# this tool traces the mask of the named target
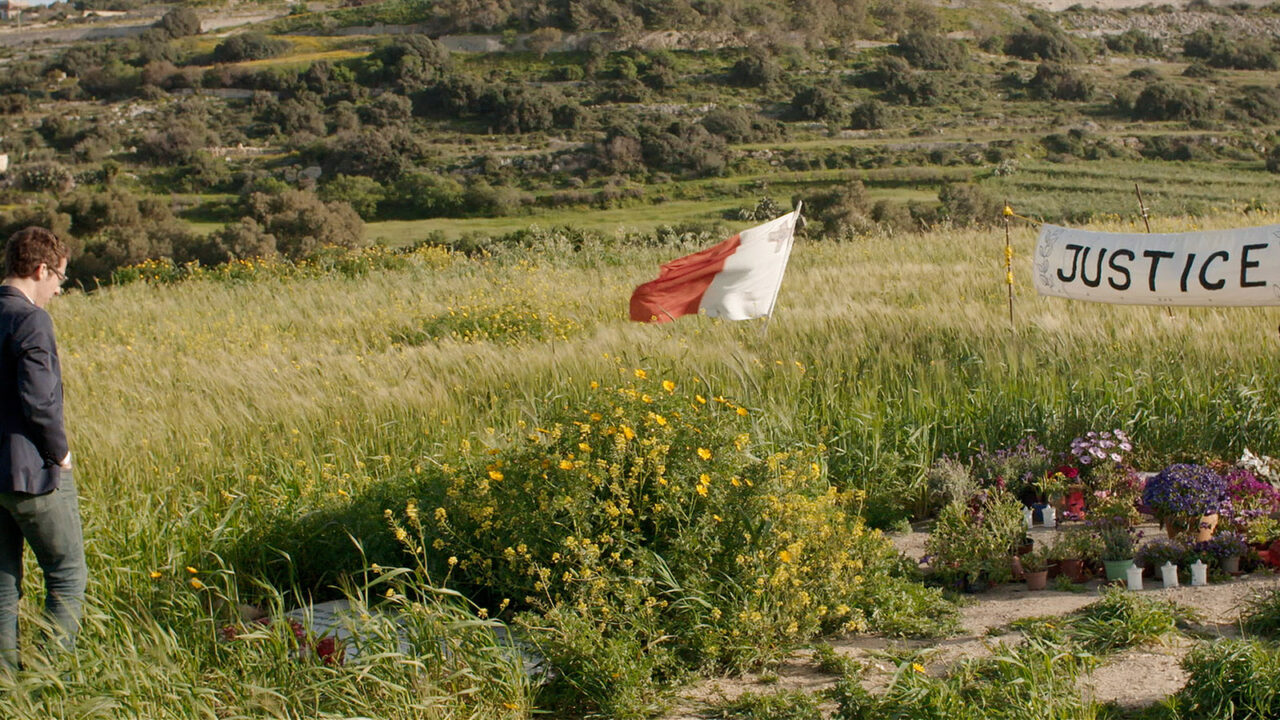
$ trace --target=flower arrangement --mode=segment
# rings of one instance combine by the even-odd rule
[[[1016,497],[1022,497],[1053,464],[1053,454],[1036,440],[1035,436],[1029,434],[1013,447],[991,451],[984,447],[970,459],[973,477],[984,487],[1006,489]]]
[[[1046,474],[1036,482],[1036,487],[1042,498],[1047,501],[1051,499],[1065,494],[1069,486],[1077,480],[1079,472],[1076,468],[1068,466],[1061,466]]]
[[[1145,568],[1158,569],[1168,561],[1176,565],[1182,565],[1187,554],[1187,545],[1177,540],[1160,538],[1150,542],[1140,548],[1135,555],[1135,564]]]
[[[1143,493],[1143,501],[1161,521],[1179,518],[1191,518],[1218,513],[1227,497],[1227,486],[1222,477],[1205,466],[1188,464],[1173,464],[1147,480]]]
[[[1196,543],[1193,547],[1196,552],[1207,554],[1220,561],[1235,556],[1242,556],[1248,552],[1249,547],[1244,536],[1238,533],[1228,531],[1216,535],[1208,541]]]
[[[1227,473],[1224,479],[1227,484],[1227,500],[1222,509],[1224,525],[1247,536],[1250,541],[1261,543],[1269,539],[1270,515],[1280,511],[1280,491],[1267,482],[1260,481],[1251,470],[1239,468]]]
[[[1135,530],[1129,526],[1127,522],[1119,519],[1109,519],[1092,525],[1098,537],[1101,559],[1107,561],[1127,560],[1134,558],[1137,546],[1141,536],[1141,532]]]
[[[1125,453],[1131,452],[1133,447],[1128,436],[1121,430],[1117,429],[1109,431],[1098,432],[1090,431],[1082,437],[1078,437],[1073,440],[1070,447],[1070,452],[1082,466],[1096,465],[1108,461],[1121,466],[1125,460]]]

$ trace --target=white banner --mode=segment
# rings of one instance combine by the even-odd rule
[[[1033,265],[1034,285],[1040,294],[1078,300],[1123,304],[1205,306],[1253,306],[1280,305],[1280,225],[1217,231],[1156,234],[1103,233],[1071,229],[1045,224],[1039,234]]]

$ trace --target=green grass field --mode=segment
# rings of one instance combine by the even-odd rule
[[[416,254],[401,268],[354,276],[124,286],[62,297],[54,304],[92,573],[87,624],[76,662],[43,669],[37,659],[19,682],[39,693],[4,693],[0,705],[8,717],[126,715],[158,718],[362,715],[382,717],[520,717],[543,700],[500,655],[472,607],[411,606],[425,628],[478,627],[449,663],[422,666],[395,650],[338,668],[294,659],[287,630],[267,628],[256,641],[220,641],[218,629],[232,622],[228,600],[292,606],[307,597],[339,593],[316,580],[349,571],[369,602],[386,587],[363,590],[350,532],[386,567],[400,561],[381,509],[404,508],[398,488],[432,482],[432,467],[484,447],[503,448],[563,406],[590,400],[589,384],[625,381],[636,370],[741,405],[750,436],[764,448],[806,447],[820,456],[824,483],[866,493],[865,512],[874,523],[907,515],[920,497],[923,472],[938,455],[1012,444],[1029,431],[1058,447],[1089,428],[1127,427],[1144,468],[1177,458],[1273,451],[1280,445],[1274,312],[1268,309],[1161,309],[1081,304],[1037,297],[1028,290],[1032,228],[1015,228],[1016,322],[1008,321],[1000,231],[948,231],[910,238],[873,237],[852,244],[800,243],[772,322],[727,323],[692,317],[662,327],[630,323],[624,318],[630,289],[655,275],[657,264],[692,248],[597,248],[574,254],[504,252],[478,261],[434,251]],[[448,326],[451,310],[485,318],[544,316],[548,325],[501,319],[470,340],[445,337],[407,344],[406,329]],[[1224,227],[1253,221],[1231,214],[1200,224]],[[1160,219],[1156,231],[1187,227],[1189,220]],[[36,573],[23,614],[36,615]]]

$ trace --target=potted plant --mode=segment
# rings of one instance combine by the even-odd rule
[[[1226,484],[1223,478],[1209,468],[1201,465],[1183,464],[1173,464],[1147,480],[1143,495],[1143,501],[1164,525],[1171,538],[1193,529],[1196,531],[1194,540],[1209,540],[1218,521],[1218,513],[1227,499]]]
[[[1100,559],[1101,553],[1098,537],[1087,528],[1076,525],[1062,534],[1057,552],[1062,558],[1058,565],[1060,574],[1068,577],[1074,582],[1084,582],[1087,578],[1086,567],[1091,566]]]
[[[991,492],[981,491],[966,503],[952,502],[940,512],[926,547],[935,579],[943,584],[972,592],[979,591],[994,583],[1006,582],[1012,579],[1010,548],[1024,536],[1025,526],[1022,517],[1022,504],[1005,491]]]
[[[1140,534],[1132,529],[1125,520],[1111,519],[1096,525],[1101,551],[1101,558],[1104,564],[1108,581],[1126,580],[1128,568],[1133,565],[1137,544]]]
[[[1267,541],[1276,530],[1276,520],[1270,516],[1280,511],[1280,491],[1268,482],[1261,481],[1250,470],[1239,468],[1225,473],[1224,480],[1227,484],[1227,501],[1223,505],[1221,513],[1223,525],[1227,528],[1243,534],[1249,543],[1258,544]]]
[[[1052,554],[1052,549],[1044,543],[1021,557],[1021,562],[1028,591],[1036,591],[1043,590],[1047,587],[1048,569]]]
[[[1248,552],[1249,548],[1244,536],[1239,533],[1231,531],[1227,531],[1217,535],[1205,542],[1196,544],[1196,549],[1206,555],[1226,573],[1239,573],[1239,559]]]
[[[1136,564],[1144,568],[1144,572],[1154,576],[1164,564],[1171,563],[1176,566],[1183,565],[1187,552],[1186,544],[1174,539],[1157,538],[1139,548],[1136,553],[1134,559]]]

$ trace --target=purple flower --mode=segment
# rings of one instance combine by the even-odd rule
[[[1188,517],[1205,515],[1219,512],[1227,498],[1227,487],[1224,479],[1205,466],[1186,464],[1174,464],[1149,479],[1143,492],[1143,502],[1153,510],[1158,517],[1183,516]]]

